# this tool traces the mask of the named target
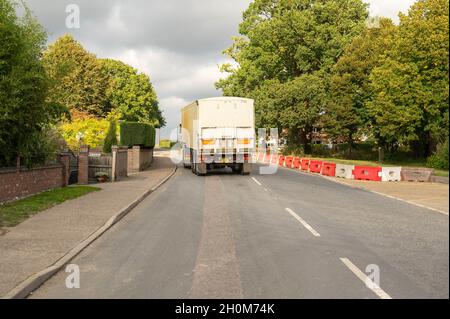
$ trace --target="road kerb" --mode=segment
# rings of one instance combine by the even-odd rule
[[[38,288],[58,272],[67,264],[104,233],[130,212],[147,197],[170,179],[177,172],[177,166],[175,166],[173,170],[159,183],[157,185],[146,191],[137,198],[131,203],[125,207],[112,217],[102,226],[73,248],[67,253],[50,266],[39,272],[29,277],[2,297],[0,299],[21,299],[25,298]]]

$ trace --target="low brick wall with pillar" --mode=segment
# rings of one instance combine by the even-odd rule
[[[128,147],[124,146],[113,146],[112,149],[112,158],[113,156],[112,165],[112,182],[117,181],[128,176]]]
[[[146,148],[142,148],[138,145],[128,149],[128,172],[137,172],[142,171],[151,166],[153,159],[153,149]]]
[[[80,147],[80,149],[78,159],[78,184],[83,185],[87,185],[89,182],[89,146],[85,145],[84,145]]]
[[[0,203],[7,202],[26,197],[48,190],[55,188],[64,187],[68,185],[69,173],[70,169],[69,156],[65,154],[58,155],[59,163],[57,164],[42,166],[29,169],[23,167],[6,169],[0,169]]]
[[[58,161],[63,165],[62,182],[62,186],[64,187],[69,185],[70,171],[70,155],[67,153],[60,153],[58,156]]]

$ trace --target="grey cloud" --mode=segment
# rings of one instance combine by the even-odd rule
[[[70,3],[79,4],[81,11],[81,30],[72,30],[75,36],[87,37],[101,41],[103,47],[108,48],[126,47],[141,48],[151,45],[172,51],[203,55],[207,52],[219,52],[229,45],[231,35],[237,33],[237,27],[242,15],[241,11],[248,6],[249,0],[192,0],[188,1],[170,0],[151,1],[139,0],[130,1],[122,0],[109,1],[65,0],[56,1],[52,0],[29,0],[30,5],[36,14],[53,35],[52,39],[68,31],[65,27],[65,7]]]

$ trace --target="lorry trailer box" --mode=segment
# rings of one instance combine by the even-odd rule
[[[183,144],[183,163],[185,167],[190,168],[196,175],[205,175],[209,169],[229,167],[235,172],[246,174],[251,173],[251,155],[255,149],[254,101],[246,98],[232,97],[218,97],[198,100],[183,108],[181,112],[181,137]]]

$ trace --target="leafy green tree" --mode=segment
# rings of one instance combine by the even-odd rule
[[[282,83],[277,80],[268,81],[257,90],[255,96],[254,95],[256,104],[265,106],[264,109],[258,108],[257,113],[257,117],[261,127],[270,128],[289,128],[288,141],[296,145],[304,145],[304,151],[310,152],[310,138],[309,134],[317,123],[323,110],[323,106],[326,105],[328,98],[325,81],[319,73],[307,74],[295,78],[292,80]]]
[[[156,127],[160,127],[165,125],[165,120],[159,107],[156,93],[149,78],[146,74],[140,73],[135,69],[128,65],[120,61],[106,59],[102,61],[103,73],[111,79],[109,87],[107,91],[107,100],[108,108],[117,111],[121,116],[121,120],[132,121],[136,121],[150,124]]]
[[[45,70],[41,62],[42,54],[46,41],[46,33],[25,5],[25,14],[21,19],[16,15],[17,3],[7,0],[0,0],[0,166],[7,166],[16,164],[16,159],[21,158],[22,163],[29,165],[45,160],[48,155],[49,148],[45,142],[46,130],[50,125],[59,119],[64,110],[61,106],[47,97],[50,86],[50,82],[46,75]]]
[[[330,100],[326,108],[326,113],[322,120],[327,133],[334,140],[343,140],[350,144],[349,150],[350,154],[356,139],[360,138],[364,135],[370,134],[370,117],[366,104],[372,97],[372,91],[370,85],[370,75],[373,69],[379,65],[382,58],[393,44],[393,39],[396,29],[395,25],[388,19],[383,18],[372,21],[371,26],[366,28],[361,35],[355,37],[351,43],[344,49],[344,53],[333,67],[331,71],[330,82]]]
[[[52,99],[72,110],[84,111],[96,116],[102,117],[106,116],[109,111],[106,101],[106,92],[109,86],[109,79],[107,75],[102,72],[102,65],[94,54],[87,52],[80,43],[75,40],[71,35],[67,34],[59,38],[45,51],[43,59],[47,72],[54,84],[50,93]]]
[[[115,121],[113,120],[111,120],[107,135],[106,136],[103,146],[103,152],[106,153],[111,153],[112,149],[112,145],[113,146],[118,144],[117,139],[117,125]]]
[[[400,145],[411,145],[416,154],[420,156],[429,156],[437,143],[448,135],[449,77],[449,0],[419,0],[411,7],[408,15],[400,15],[400,24],[394,38],[394,45],[383,60],[380,66],[374,69],[370,77],[374,98],[366,104],[373,119],[373,126],[374,134],[381,144],[394,149]]]
[[[310,106],[317,105],[317,98],[309,93],[313,91],[324,92],[327,88],[327,75],[341,54],[345,46],[351,42],[352,38],[362,32],[367,15],[367,6],[360,0],[332,0],[328,1],[294,0],[255,0],[244,13],[244,18],[239,29],[241,37],[236,37],[233,44],[225,53],[235,60],[239,67],[234,69],[229,63],[221,67],[222,71],[230,73],[229,77],[216,83],[216,87],[222,89],[225,95],[239,95],[257,99],[257,109],[258,119],[277,118],[281,127],[288,128],[294,141],[301,140],[307,150],[312,129],[320,118],[319,108]],[[298,96],[287,96],[272,99],[273,94],[278,95],[270,87],[271,81],[279,81],[283,95],[299,94],[298,84],[307,92]],[[310,91],[305,83],[309,80],[314,80]],[[262,127],[265,123],[256,123]],[[311,112],[318,112],[312,117]],[[269,111],[273,115],[266,115]]]

